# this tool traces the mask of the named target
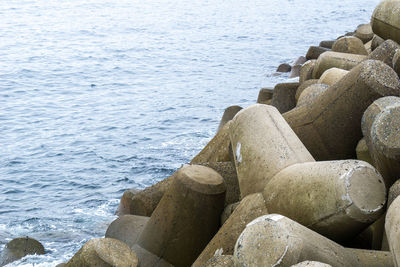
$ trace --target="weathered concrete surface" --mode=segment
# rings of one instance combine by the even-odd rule
[[[286,216],[307,227],[333,240],[340,242],[353,238],[369,225],[379,218],[382,213],[386,202],[386,189],[382,176],[368,163],[355,160],[345,160],[343,161],[328,161],[294,164],[284,169],[274,176],[266,186],[263,192],[267,208],[270,213],[276,213]]]
[[[400,5],[399,1],[391,0],[384,0],[386,1],[381,1],[375,9],[372,15],[371,20],[371,24],[373,32],[377,35],[384,39],[391,39],[399,43],[400,43],[400,18],[399,20],[400,14]]]
[[[302,83],[301,84],[298,88],[296,92],[295,98],[296,102],[297,103],[300,96],[303,91],[308,87],[314,84],[319,83],[319,80],[317,79],[311,79],[307,80]]]
[[[317,83],[309,86],[301,93],[297,102],[297,106],[306,105],[318,98],[321,95],[329,88],[329,85],[321,83]]]
[[[342,267],[356,266],[371,267],[393,266],[393,260],[391,254],[387,252],[377,251],[368,251],[353,249],[347,249],[325,237],[284,216],[276,214],[270,214],[256,219],[249,223],[236,242],[234,255],[242,266],[290,266],[297,263],[308,260],[320,261],[333,266]]]
[[[317,100],[307,105],[300,106],[282,115],[312,155],[318,160],[329,160],[355,158],[355,149],[358,142],[362,137],[360,122],[365,109],[375,100],[383,96],[400,94],[400,82],[396,73],[388,66],[382,62],[374,60],[368,60],[363,62],[353,69],[339,81],[326,90]]]
[[[42,244],[38,241],[32,238],[28,237],[22,237],[20,238],[16,238],[7,243],[4,248],[0,256],[0,266],[3,266],[7,264],[22,258],[28,255],[32,255],[34,254],[41,255],[45,254],[44,248]]]
[[[261,192],[272,177],[277,173],[288,166],[297,163],[314,161],[313,158],[293,131],[283,118],[276,108],[268,105],[255,104],[239,112],[232,121],[230,129],[230,135],[241,194],[242,198],[250,194]]]
[[[364,43],[366,43],[372,39],[374,35],[374,32],[373,32],[370,24],[369,23],[367,24],[362,24],[357,27],[356,31],[354,36],[358,38]]]
[[[287,112],[295,107],[296,103],[295,97],[298,86],[299,88],[299,83],[297,82],[293,82],[295,83],[283,83],[277,84],[274,88],[274,93],[272,98],[271,105],[277,108],[281,114],[282,113]]]
[[[332,267],[331,265],[315,261],[303,261],[303,262],[290,266],[292,267]]]
[[[350,36],[346,36],[339,39],[334,43],[332,47],[332,51],[337,52],[347,53],[363,55],[368,55],[368,52],[365,47],[363,43],[359,38]]]
[[[391,67],[393,66],[393,59],[396,52],[400,47],[397,43],[391,40],[386,40],[381,44],[372,52],[368,55],[367,59],[379,60],[383,62]]]
[[[325,52],[330,51],[330,49],[324,47],[316,46],[310,46],[307,52],[306,57],[308,60],[315,59],[319,58],[320,55]]]
[[[400,208],[400,197],[397,197],[392,203],[388,209],[386,217],[385,226],[385,230],[389,245],[390,250],[393,254],[394,264],[396,267],[400,266],[400,218],[399,214]]]
[[[217,132],[222,129],[224,125],[234,117],[242,108],[242,107],[235,105],[233,106],[229,106],[231,107],[226,108],[224,112],[217,130]]]
[[[357,159],[362,160],[369,163],[369,164],[373,165],[373,161],[370,154],[365,138],[362,138],[358,143],[356,149],[356,151]]]
[[[261,104],[265,104],[270,103],[267,101],[270,101],[272,99],[274,90],[273,88],[264,88],[260,89],[257,100],[257,103]]]
[[[233,255],[235,243],[237,239],[248,223],[260,216],[268,214],[262,194],[257,193],[246,196],[240,203],[229,218],[227,220],[196,260],[192,266],[195,267],[201,267],[214,255],[217,250],[222,250],[224,255]]]
[[[319,79],[319,83],[330,85],[332,85],[334,84],[344,77],[348,72],[349,71],[337,68],[330,68],[323,73]]]
[[[176,172],[176,177],[167,192],[166,192],[141,233],[137,244],[142,248],[176,266],[190,266],[198,256],[217,231],[220,224],[220,215],[224,206],[225,192],[226,188],[222,176],[210,168],[196,165],[186,165]]]
[[[207,261],[205,265],[202,266],[207,267],[225,267],[229,266],[230,267],[234,267],[238,266],[238,264],[235,258],[231,255],[217,255],[213,257],[208,261]]]
[[[313,78],[312,77],[313,72],[316,62],[316,60],[308,60],[307,62],[303,64],[300,70],[299,83],[302,84],[306,81]]]

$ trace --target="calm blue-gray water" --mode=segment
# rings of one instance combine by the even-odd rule
[[[248,106],[255,103],[259,89],[286,80],[288,75],[272,76],[279,63],[292,62],[299,56],[304,55],[310,45],[317,45],[321,40],[332,39],[355,29],[358,24],[368,23],[373,10],[380,0],[258,0],[250,1],[228,0],[213,1],[163,0],[143,1],[133,0],[105,1],[85,0],[50,1],[5,0],[0,2],[0,249],[12,238],[28,235],[42,242],[48,254],[42,256],[29,256],[9,266],[52,266],[66,261],[89,239],[103,236],[109,223],[116,218],[114,213],[125,188],[144,188],[168,176],[198,153],[215,132],[224,109],[231,105]]]

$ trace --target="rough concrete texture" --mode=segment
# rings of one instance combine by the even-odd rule
[[[375,9],[372,15],[371,22],[372,29],[374,33],[384,39],[391,39],[399,43],[400,43],[400,22],[399,18],[400,10],[400,2],[395,0],[384,0],[379,3]]]
[[[337,68],[333,67],[335,68],[331,68],[325,71],[324,72],[319,79],[319,83],[330,85],[332,85],[334,84],[345,76],[348,72],[349,71]]]
[[[139,237],[137,244],[142,248],[176,266],[187,266],[191,265],[214,235],[218,230],[220,223],[220,215],[224,206],[225,192],[226,188],[222,176],[210,168],[196,165],[186,165],[176,172],[176,176],[168,191],[164,195]]]
[[[364,55],[360,55],[345,53],[329,51],[324,53],[318,58],[312,74],[314,79],[320,78],[323,73],[327,70],[331,68],[337,68],[346,70],[350,70],[368,57]]]
[[[290,72],[291,70],[291,65],[286,63],[283,63],[279,65],[276,71],[277,72]]]
[[[306,57],[302,56],[301,56],[297,58],[293,64],[294,66],[297,65],[302,65],[307,61]]]
[[[320,262],[314,261],[304,261],[302,262],[301,262],[297,264],[290,266],[293,267],[331,267],[331,265]]]
[[[200,165],[208,167],[214,170],[221,175],[224,180],[226,187],[226,194],[225,198],[224,207],[228,206],[228,205],[239,201],[240,199],[240,190],[236,171],[234,163],[230,162],[209,162],[205,163],[198,164]]]
[[[127,244],[131,249],[135,243],[136,244],[138,238],[145,225],[149,221],[149,217],[133,215],[123,215],[112,222],[107,229],[105,236],[107,238],[113,238],[121,241]]]
[[[230,129],[230,135],[239,184],[242,198],[250,194],[261,192],[272,177],[277,173],[288,166],[297,163],[314,161],[314,159],[275,107],[267,105],[255,104],[239,112],[232,121]]]
[[[301,94],[305,89],[311,85],[318,83],[319,83],[319,80],[317,79],[311,79],[307,80],[302,83],[301,83],[296,92],[295,99],[297,104],[297,102]]]
[[[396,267],[400,266],[400,218],[399,214],[400,208],[400,197],[397,197],[390,206],[387,211],[385,223],[385,230],[390,250],[393,254],[394,264]]]
[[[316,63],[316,60],[308,60],[307,62],[303,64],[300,70],[299,83],[302,84],[306,81],[310,79],[312,79],[312,75],[314,67]]]
[[[237,239],[248,223],[260,216],[268,214],[262,194],[256,193],[257,194],[252,194],[245,197],[213,238],[196,260],[192,266],[195,267],[202,267],[217,251],[221,251],[225,255],[233,255],[235,243]]]
[[[237,203],[233,203],[226,206],[222,214],[221,215],[221,224],[222,226],[231,215],[236,208],[239,204],[241,202],[235,202]]]
[[[369,164],[373,165],[373,163],[367,144],[365,138],[362,138],[358,143],[356,149],[356,151],[357,159],[362,160],[369,163]]]
[[[300,73],[300,72],[302,65],[294,65],[291,70],[290,75],[289,73],[289,78],[292,78],[299,77]]]
[[[140,245],[135,244],[132,248],[132,250],[136,255],[139,260],[140,265],[138,266],[143,267],[141,266],[145,267],[149,266],[154,267],[174,267],[174,265],[173,265],[161,258],[153,254],[139,246]]]
[[[366,43],[372,39],[374,35],[374,32],[373,32],[370,24],[369,23],[367,24],[362,24],[358,26],[355,32],[355,34],[354,36],[358,38],[364,43]]]
[[[305,105],[308,104],[313,101],[324,92],[329,88],[329,85],[321,83],[317,83],[307,87],[300,95],[300,96],[297,102],[297,106]]]
[[[274,90],[273,88],[263,88],[261,89],[260,89],[257,100],[257,103],[262,104],[266,104],[267,102],[268,101],[272,99]]]
[[[275,214],[270,214],[256,219],[249,223],[236,242],[234,255],[241,266],[290,266],[306,260],[320,261],[333,266],[342,267],[356,266],[371,267],[393,266],[393,260],[391,254],[387,252],[377,251],[368,251],[345,248],[334,242],[290,219],[281,215]]]
[[[277,213],[286,216],[311,229],[333,240],[340,242],[353,238],[369,225],[381,216],[386,200],[386,190],[383,179],[373,166],[365,162],[354,160],[347,160],[343,161],[332,161],[314,162],[295,164],[284,169],[274,176],[266,186],[263,192],[267,208],[270,213]],[[287,197],[289,191],[291,197]]]
[[[4,248],[0,256],[0,266],[3,266],[7,264],[22,258],[27,255],[31,255],[35,254],[40,255],[45,254],[44,248],[42,244],[38,241],[32,238],[28,237],[22,237],[20,238],[16,238],[7,243]]]
[[[293,82],[295,83],[282,83],[275,85],[274,90],[273,99],[272,97],[271,105],[275,107],[282,113],[286,112],[294,108],[296,104],[295,97],[298,86],[299,88],[299,83],[297,82]]]
[[[366,140],[374,165],[383,176],[388,188],[400,177],[400,141],[399,135],[400,123],[400,98],[393,96],[381,98],[373,102],[366,110],[362,118],[362,130]]]
[[[382,44],[385,40],[378,36],[379,35],[374,34],[374,36],[371,43],[371,50],[374,51],[378,46]]]
[[[242,108],[242,107],[235,105],[233,106],[229,106],[231,107],[226,108],[224,112],[217,130],[217,132],[222,129],[224,125],[234,117]]]
[[[320,47],[329,48],[327,49],[332,49],[332,47],[336,40],[323,40],[325,41],[321,41],[319,44]]]
[[[350,247],[363,249],[384,250],[380,248],[382,247],[383,234],[384,232],[385,213],[381,215],[379,219],[369,226],[358,235],[352,240],[343,244],[346,247]]]
[[[354,68],[338,82],[331,86],[315,101],[307,105],[300,106],[282,115],[308,150],[317,160],[328,160],[356,158],[355,149],[358,142],[362,137],[360,122],[364,111],[373,101],[383,96],[400,94],[400,82],[396,73],[388,66],[380,61],[372,60],[368,60],[363,62]]]
[[[363,55],[368,55],[368,53],[363,43],[359,38],[350,36],[346,36],[348,37],[343,37],[339,39],[334,43],[332,47],[332,51],[337,52],[347,53]]]
[[[391,40],[387,40],[380,45],[372,52],[371,52],[367,58],[370,59],[379,60],[383,62],[391,67],[393,66],[393,59],[396,52],[400,47],[397,43]]]
[[[135,253],[123,242],[115,239],[109,238],[98,238],[89,240],[65,265],[67,267],[89,266],[108,267],[116,266],[125,267],[134,267],[139,266],[139,262],[137,257]]]
[[[310,60],[311,59],[317,59],[321,54],[325,52],[330,51],[330,49],[324,47],[316,46],[310,46],[308,50],[306,55],[306,59]]]
[[[400,49],[396,50],[395,54],[394,54],[392,62],[392,66],[395,71],[399,76],[400,74]]]
[[[225,124],[203,149],[192,159],[191,164],[195,164],[207,162],[226,162],[231,161],[229,153],[229,144],[230,142],[229,137],[229,133],[230,121]]]
[[[365,44],[364,45],[365,48],[368,54],[370,54],[372,51],[372,40],[371,40]]]
[[[213,256],[209,261],[207,261],[205,265],[202,266],[206,267],[228,267],[226,266],[233,267],[238,266],[238,264],[235,258],[231,255],[215,255],[217,256]]]
[[[152,213],[158,204],[164,194],[169,187],[173,180],[173,175],[151,186],[140,191],[133,189],[129,189],[125,191],[122,197],[117,211],[117,215],[121,216],[125,214],[129,214],[149,217]]]
[[[391,203],[400,195],[400,180],[398,180],[390,187],[388,195],[387,207],[390,207]]]

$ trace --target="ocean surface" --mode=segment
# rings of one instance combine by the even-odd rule
[[[54,266],[69,259],[89,239],[103,236],[108,225],[116,218],[114,214],[124,190],[128,188],[144,188],[168,176],[198,153],[215,133],[225,108],[231,105],[248,106],[256,102],[259,89],[287,80],[288,74],[275,76],[274,72],[279,63],[291,63],[306,53],[308,47],[339,36],[363,23],[368,23],[373,10],[380,0],[257,0],[251,1],[229,0],[212,1],[164,0],[143,1],[133,0],[105,1],[83,0],[49,1],[4,0],[0,5],[0,251],[10,239],[29,235],[44,244],[47,254],[42,256],[28,256],[8,266]]]

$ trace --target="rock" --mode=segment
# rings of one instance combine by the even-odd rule
[[[195,164],[209,162],[227,162],[231,161],[229,150],[229,138],[228,134],[230,125],[230,122],[227,122],[217,133],[203,149],[192,159],[191,164]]]
[[[320,78],[323,73],[327,70],[331,68],[337,68],[345,70],[350,70],[368,57],[364,55],[358,55],[345,53],[335,52],[331,52],[327,52],[320,56],[317,61],[313,71],[313,78]]]
[[[217,231],[220,224],[220,215],[224,206],[225,192],[226,188],[223,178],[215,171],[207,167],[195,165],[185,165],[178,171],[174,180],[167,192],[166,192],[141,233],[139,237],[137,245],[151,253],[161,258],[175,266],[190,266],[198,256]]]
[[[272,99],[274,90],[273,88],[262,88],[259,92],[257,100],[257,103],[262,104],[266,104]]]
[[[279,112],[283,113],[290,110],[294,108],[296,104],[295,97],[298,86],[299,88],[299,83],[295,82],[293,83],[283,83],[277,84],[274,88],[274,92],[273,97],[271,103],[272,106],[276,107],[279,111]]]
[[[372,39],[374,35],[374,33],[370,24],[369,23],[367,24],[362,24],[358,26],[355,33],[355,37],[359,38],[363,43],[366,43]]]
[[[348,72],[349,71],[337,68],[330,68],[323,73],[319,79],[319,83],[323,84],[332,85],[334,84],[344,77]]]
[[[375,34],[372,40],[370,41],[372,41],[371,44],[371,50],[374,51],[378,46],[382,44],[385,40],[380,37],[379,36]]]
[[[324,53],[324,52],[331,51],[330,49],[324,47],[316,46],[310,46],[308,50],[306,55],[306,59],[310,60],[311,59],[318,59],[320,55]]]
[[[42,244],[38,241],[32,238],[28,237],[19,237],[21,238],[16,238],[12,240],[6,244],[4,249],[1,254],[0,261],[0,266],[3,266],[7,264],[20,259],[28,255],[32,255],[34,254],[41,255],[45,254],[44,248]]]
[[[374,164],[385,180],[386,186],[389,187],[400,177],[400,140],[399,136],[400,122],[400,97],[389,96],[378,99],[371,104],[366,110],[362,118],[362,130]]]
[[[359,38],[353,37],[343,37],[335,41],[332,47],[332,51],[337,52],[347,53],[363,55],[368,55],[368,53],[363,43]]]
[[[373,162],[367,146],[365,138],[362,138],[358,143],[356,149],[356,151],[357,159],[362,160],[369,163],[369,164],[373,165]]]
[[[234,117],[242,108],[242,107],[235,105],[233,106],[229,106],[231,107],[226,108],[223,114],[222,118],[218,127],[217,132],[222,129],[224,125]]]
[[[383,179],[373,166],[365,162],[354,160],[331,161],[300,163],[287,167],[274,176],[268,183],[263,192],[267,209],[271,213],[281,214],[337,242],[342,242],[353,238],[381,216],[386,202],[386,189]]]
[[[392,203],[388,209],[386,216],[385,226],[385,230],[389,245],[390,250],[393,255],[394,261],[394,266],[399,266],[400,258],[400,227],[399,229],[400,221],[399,211],[400,209],[400,197],[397,197]]]
[[[287,63],[283,63],[279,65],[276,71],[277,72],[290,72],[292,67],[288,64]]]
[[[298,100],[297,105],[297,106],[306,105],[312,102],[313,101],[322,94],[329,88],[329,85],[321,83],[319,83],[311,85],[304,90],[301,94]]]
[[[336,40],[327,40],[325,41],[321,41],[319,44],[320,47],[329,48],[327,49],[332,49],[332,47]]]
[[[109,238],[98,238],[89,240],[65,265],[67,267],[87,266],[110,267],[114,266],[125,267],[134,267],[139,266],[138,260],[134,252],[123,242],[115,239]]]
[[[318,79],[309,79],[311,80],[307,80],[302,83],[301,84],[298,88],[296,92],[295,98],[296,102],[297,103],[300,96],[303,91],[310,86],[314,84],[320,83]]]
[[[356,158],[355,149],[358,142],[362,137],[360,122],[364,111],[373,101],[383,96],[400,94],[400,82],[398,76],[392,69],[382,62],[373,60],[368,60],[363,62],[354,68],[345,76],[340,81],[329,87],[322,97],[318,97],[318,101],[314,101],[308,105],[300,106],[282,115],[308,150],[317,160],[327,160]],[[240,176],[238,176],[240,185]]]
[[[297,263],[311,259],[335,266],[341,267],[356,266],[370,267],[387,266],[393,266],[393,259],[390,253],[381,251],[362,250],[345,248],[334,242],[290,219],[281,215],[275,214],[270,214],[258,218],[249,223],[236,242],[234,256],[237,260],[240,266],[290,266]]]
[[[316,60],[308,60],[307,62],[303,64],[300,70],[299,83],[302,84],[306,81],[310,79],[312,79],[312,74],[314,69],[315,63],[316,65]]]
[[[286,167],[296,163],[314,161],[313,158],[280,114],[276,108],[268,105],[255,104],[239,112],[232,121],[230,131],[230,135],[241,195],[242,199],[249,194],[261,192],[270,179],[277,173]]]
[[[391,39],[399,43],[400,41],[400,20],[398,19],[400,14],[400,4],[398,1],[388,0],[384,0],[379,3],[375,9],[372,15],[371,22],[372,29],[375,34],[384,39]]]
[[[393,66],[393,59],[396,52],[400,47],[397,43],[391,40],[387,40],[384,42],[375,49],[368,57],[368,59],[380,60],[391,67]]]
[[[215,254],[217,250],[221,250],[223,254],[232,255],[234,251],[235,242],[248,223],[260,216],[267,214],[268,212],[265,206],[265,202],[263,196],[259,193],[257,194],[252,194],[247,196],[243,199],[235,210],[202,252],[193,264],[192,267],[201,267]]]
[[[137,240],[145,225],[149,221],[149,217],[133,215],[123,215],[112,222],[108,228],[105,234],[105,238],[113,238],[121,241],[127,244],[131,249],[136,242],[137,244]]]

